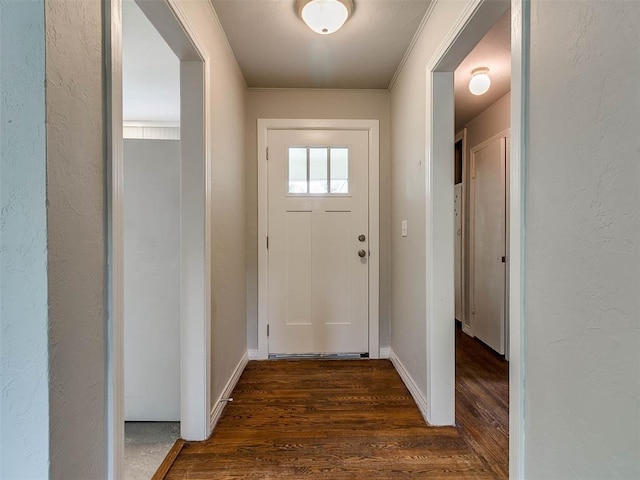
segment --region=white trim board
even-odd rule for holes
[[[379,120],[341,119],[258,119],[257,131],[258,183],[258,359],[267,359],[269,354],[267,330],[268,320],[268,254],[266,246],[266,238],[268,234],[267,187],[267,154],[268,130],[347,130],[368,131],[369,145],[369,292],[369,358],[376,359],[380,357],[379,346],[379,278],[380,260],[379,203]]]
[[[427,401],[413,378],[390,347],[389,352],[389,358],[394,366],[400,377],[412,396],[425,421],[429,424],[427,413]]]
[[[231,395],[249,360],[247,352],[244,353],[236,367],[231,377],[227,383],[220,396],[216,401],[210,413],[209,422],[209,428],[212,433],[217,424],[229,400],[232,402]]]
[[[391,349],[391,347],[380,347],[379,351],[380,353],[379,358],[382,359],[390,359]]]

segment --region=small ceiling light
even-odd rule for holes
[[[489,75],[488,76],[489,69],[485,67],[480,67],[482,68],[477,68],[472,71],[472,77],[469,83],[469,88],[470,92],[474,95],[482,95],[486,93],[490,88],[491,82]]]
[[[297,0],[298,12],[300,16],[310,29],[317,33],[325,35],[333,33],[340,29],[352,13],[353,9],[353,0]]]

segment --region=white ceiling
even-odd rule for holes
[[[429,5],[430,0],[355,0],[353,15],[338,32],[330,35],[319,35],[311,31],[297,15],[295,0],[211,0],[249,87],[284,88],[387,88],[410,43],[418,28]]]
[[[124,0],[123,5],[123,117],[125,122],[178,123],[180,116],[180,93],[179,60],[162,38],[133,0]]]
[[[323,36],[312,33],[297,16],[294,0],[211,0],[219,17],[249,87],[278,88],[387,88],[414,36],[430,3],[426,0],[355,0],[354,13],[341,30],[331,35]],[[125,122],[179,123],[179,60],[148,20],[133,0],[124,0],[123,5],[123,102]],[[460,128],[510,90],[510,24],[508,10],[455,71],[456,129]],[[467,91],[472,69],[487,66],[493,83],[489,92],[481,96],[473,96]]]
[[[510,91],[511,68],[510,41],[510,11],[509,8],[469,54],[456,70],[454,75],[455,103],[455,116],[456,132],[472,119],[496,101]],[[488,67],[491,80],[491,87],[486,94],[479,96],[472,95],[469,91],[468,86],[472,70],[479,67]]]

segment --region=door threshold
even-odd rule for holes
[[[311,354],[269,354],[269,360],[340,360],[369,358],[369,353],[313,353]]]

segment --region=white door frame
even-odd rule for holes
[[[454,124],[453,117],[454,105],[453,72],[461,62],[510,4],[511,8],[511,48],[512,68],[511,91],[511,123],[509,213],[509,313],[510,388],[509,411],[509,450],[510,478],[523,478],[524,474],[524,315],[524,231],[523,214],[525,186],[524,181],[524,141],[527,87],[527,64],[529,17],[529,3],[525,0],[470,0],[465,10],[426,67],[426,92],[431,105],[426,114],[427,154],[425,200],[427,208],[426,270],[427,398],[427,421],[437,425],[452,425],[455,421],[455,335],[453,318],[454,306],[453,257],[453,166]]]
[[[186,439],[205,440],[211,433],[210,421],[211,303],[211,261],[210,252],[211,236],[211,187],[212,171],[210,149],[210,109],[204,107],[210,97],[210,56],[177,0],[135,0],[180,60],[181,96],[181,293],[180,343],[181,409],[181,436]],[[106,4],[104,25],[107,62],[106,108],[108,117],[107,139],[108,251],[108,323],[107,396],[107,479],[115,480],[123,479],[124,438],[123,338],[123,178],[122,43],[122,0],[109,0]]]
[[[268,258],[266,244],[268,228],[267,151],[269,130],[346,130],[367,131],[369,140],[369,251],[369,358],[379,358],[379,255],[380,251],[379,242],[379,120],[265,119],[258,119],[257,131],[258,135],[258,263],[258,359],[267,359],[269,354],[267,330],[268,320]]]

